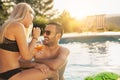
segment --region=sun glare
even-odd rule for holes
[[[90,5],[89,3],[85,3],[87,2],[83,0],[84,1],[79,0],[73,1],[75,0],[62,0],[64,1],[60,0],[55,0],[54,2],[57,4],[53,4],[55,5],[53,6],[61,11],[66,10],[71,13],[70,14],[70,15],[75,18],[77,19],[81,19],[91,14],[91,12],[89,8],[90,7],[86,7]],[[62,5],[60,4],[58,3],[62,3]],[[86,5],[86,6],[85,7],[85,5]]]
[[[87,14],[87,11],[86,12],[81,12],[81,11],[74,11],[74,12],[70,12],[70,13],[72,17],[76,18],[76,19],[82,19],[89,15],[89,14]],[[75,13],[74,12],[75,12]]]
[[[104,14],[113,14],[120,13],[120,9],[119,11],[120,5],[119,7],[120,0],[54,0],[54,8],[55,8],[61,11],[62,12],[64,10],[66,10],[70,12],[71,16],[76,18],[79,19],[83,18],[87,16],[93,15]]]

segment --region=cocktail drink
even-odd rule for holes
[[[39,51],[40,50],[44,47],[43,46],[42,44],[39,44],[35,46],[35,49]]]

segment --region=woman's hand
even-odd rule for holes
[[[32,35],[34,39],[38,39],[40,35],[41,31],[40,28],[36,27],[36,29],[34,26],[33,30]]]

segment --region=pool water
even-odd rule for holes
[[[61,40],[60,45],[63,46],[67,47],[70,51],[70,54],[68,58],[68,63],[64,74],[65,78],[65,80],[85,80],[83,79],[89,75],[92,75],[97,73],[107,71],[114,72],[120,74],[120,57],[119,59],[120,55],[120,36],[114,38],[113,36],[108,38],[100,36],[102,37],[98,38],[100,37],[88,37],[90,38],[86,37],[85,39],[85,37],[81,39],[81,37],[72,38]]]

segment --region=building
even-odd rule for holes
[[[100,15],[97,15],[89,16],[88,15],[85,21],[85,29],[86,27],[88,31],[94,31],[101,30],[105,30],[105,29],[106,15],[104,14]]]

